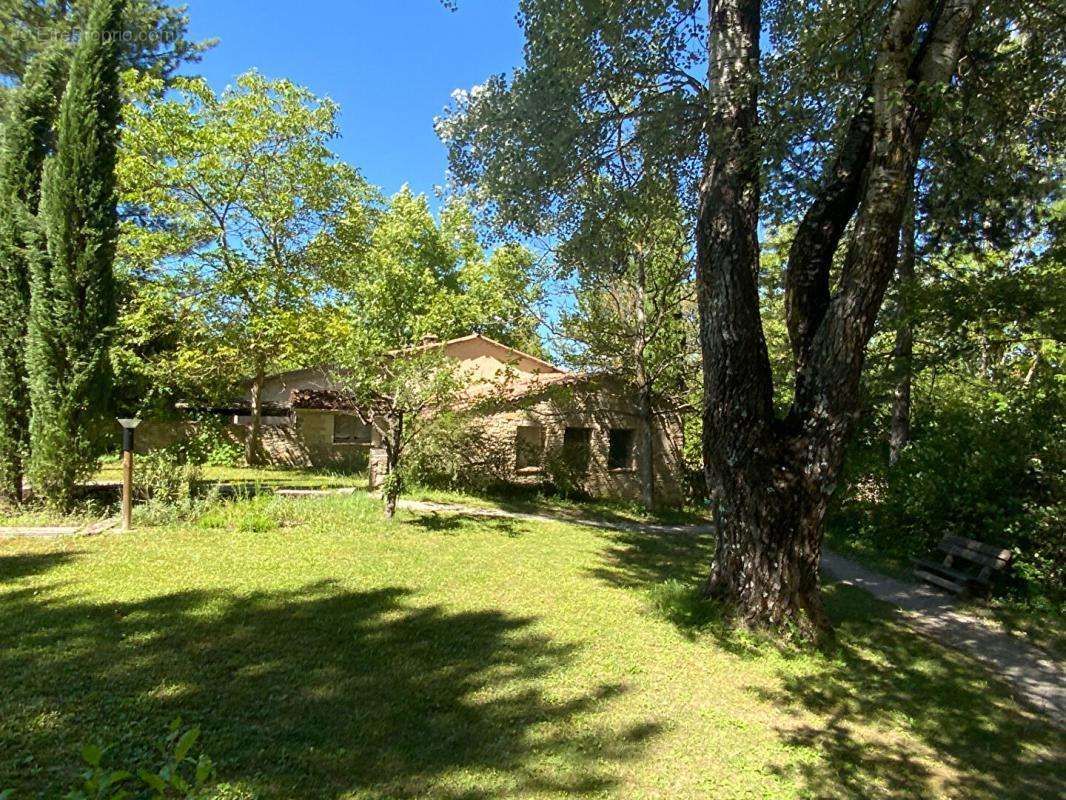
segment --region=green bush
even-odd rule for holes
[[[1062,606],[1066,581],[1066,515],[1063,503],[1066,463],[1061,406],[1056,396],[979,394],[954,385],[916,409],[914,435],[897,464],[889,468],[884,450],[878,445],[857,446],[850,459],[845,486],[830,524],[833,534],[866,550],[903,561],[932,552],[940,538],[951,533],[1011,549],[1015,559],[1009,578],[997,585],[997,593]]]
[[[405,483],[437,488],[482,491],[500,483],[513,455],[511,447],[486,431],[475,421],[462,414],[441,414],[411,442],[404,456],[402,467],[402,478]]]
[[[565,499],[587,499],[589,495],[585,487],[585,482],[588,470],[587,465],[580,463],[580,459],[565,452],[561,447],[545,454],[544,462],[544,472],[547,478],[549,491]]]
[[[203,476],[200,465],[188,459],[180,450],[167,448],[150,452],[138,458],[135,473],[136,488],[141,496],[163,505],[190,505],[195,497],[197,487]]]
[[[168,449],[179,455],[182,461],[201,465],[222,466],[243,466],[245,453],[243,445],[227,432],[226,425],[216,416],[207,414],[192,417],[194,424],[186,438],[171,445]]]
[[[106,748],[88,743],[81,749],[85,768],[78,785],[65,796],[66,800],[188,800],[210,800],[220,795],[209,789],[215,773],[211,760],[205,754],[193,759],[192,751],[200,736],[200,729],[195,727],[182,730],[180,719],[174,719],[160,749],[160,763],[147,766],[129,765],[124,768],[112,768],[104,765]]]

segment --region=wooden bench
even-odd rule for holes
[[[946,554],[942,562],[920,559],[915,560],[914,574],[920,579],[966,598],[973,593],[987,591],[994,576],[1001,573],[1011,564],[1011,551],[959,536],[945,536],[937,547]]]

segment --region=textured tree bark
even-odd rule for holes
[[[389,417],[389,426],[388,437],[386,441],[386,478],[383,482],[384,515],[390,519],[394,517],[401,485],[397,478],[402,445],[403,425],[403,416],[400,414]]]
[[[868,92],[850,122],[843,142],[820,190],[798,226],[790,251],[785,275],[787,327],[797,368],[802,370],[809,358],[811,343],[830,303],[829,276],[833,258],[845,229],[859,205],[866,166],[869,160],[873,128],[873,105],[868,101]]]
[[[706,588],[708,594],[736,610],[741,619],[754,626],[796,627],[813,637],[828,626],[818,595],[818,561],[824,500],[805,489],[782,428],[773,419],[771,371],[760,319],[757,280],[758,259],[759,155],[756,140],[756,105],[759,70],[760,3],[755,0],[722,0],[711,4],[710,72],[712,99],[708,166],[702,182],[697,230],[697,281],[704,374],[704,462],[720,520],[715,558]]]
[[[652,510],[655,506],[654,465],[655,453],[654,414],[652,399],[649,389],[645,386],[640,392],[639,401],[640,408],[639,419],[639,440],[638,469],[641,488],[642,504],[645,510]]]
[[[889,464],[895,465],[910,437],[913,342],[913,326],[909,316],[907,293],[914,281],[915,269],[915,223],[913,202],[910,202],[905,216],[901,234],[900,258],[897,273],[900,295],[898,306],[899,320],[893,352],[895,383],[889,441]]]
[[[250,466],[257,466],[261,461],[261,448],[260,444],[261,432],[262,404],[262,388],[265,380],[264,369],[257,364],[250,391],[251,397],[251,420],[249,432],[245,444],[245,455],[246,463]]]
[[[820,600],[818,572],[826,512],[842,466],[845,447],[856,411],[865,348],[895,266],[904,205],[932,112],[923,102],[931,85],[945,84],[953,73],[975,11],[976,0],[899,0],[890,13],[872,83],[872,105],[858,109],[825,185],[799,229],[786,280],[788,323],[797,362],[795,402],[786,420],[774,419],[770,367],[759,315],[757,226],[759,203],[756,92],[759,74],[760,3],[755,0],[719,0],[710,3],[710,115],[707,168],[701,184],[697,225],[697,281],[704,374],[704,463],[716,508],[718,543],[706,590],[755,627],[793,628],[806,638],[818,638],[830,628]],[[844,229],[858,209],[837,293],[829,292],[829,266]],[[916,36],[924,29],[926,38],[916,47]]]

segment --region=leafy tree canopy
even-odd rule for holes
[[[159,79],[129,74],[131,91],[141,99],[127,108],[119,173],[126,219],[123,224],[122,263],[131,280],[132,303],[122,322],[131,351],[117,353],[118,360],[137,362],[137,348],[170,334],[178,352],[146,361],[145,387],[225,388],[232,378],[283,369],[308,357],[322,328],[316,319],[330,299],[337,237],[358,240],[377,196],[353,168],[337,159],[328,144],[337,134],[335,105],[286,80],[271,81],[251,71],[218,96],[200,79],[177,79],[174,91],[162,98]]]
[[[20,81],[33,57],[50,43],[76,40],[86,27],[93,0],[0,0],[0,77],[9,81]],[[214,41],[192,42],[187,39],[188,17],[185,6],[174,6],[163,0],[137,0],[128,4],[119,38],[121,50],[120,67],[149,72],[158,77],[170,77],[181,64],[198,60],[201,53],[213,45]]]

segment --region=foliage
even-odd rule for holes
[[[197,485],[202,480],[202,470],[197,462],[190,460],[184,452],[177,448],[163,448],[138,456],[135,474],[138,493],[157,503],[166,505],[191,504],[196,494]]]
[[[364,250],[344,262],[346,279],[340,303],[327,322],[333,377],[375,430],[386,453],[385,474],[393,475],[384,486],[387,514],[405,482],[409,480],[407,456],[421,439],[424,452],[433,451],[435,442],[456,434],[457,411],[473,399],[460,397],[465,378],[457,364],[443,355],[438,341],[478,332],[510,345],[537,352],[536,319],[529,311],[539,297],[539,289],[530,278],[532,255],[523,247],[505,243],[488,255],[478,237],[469,208],[452,201],[442,211],[439,223],[432,217],[425,196],[414,196],[406,187],[391,199],[372,230]],[[425,458],[415,454],[414,473],[427,478]],[[452,458],[450,467],[440,463],[438,476],[449,471],[458,476],[458,461]]]
[[[493,488],[501,484],[514,454],[509,444],[492,435],[473,414],[454,411],[437,414],[423,433],[411,442],[404,469],[408,485],[415,484],[426,487],[480,491]]]
[[[559,326],[566,357],[579,368],[610,373],[641,389],[650,387],[656,395],[670,396],[676,402],[684,393],[685,379],[696,358],[691,250],[675,194],[667,187],[652,184],[626,191],[604,187],[597,206],[588,206],[577,230],[557,248],[557,262],[562,275],[574,278],[574,308],[564,309]]]
[[[107,354],[117,310],[113,266],[117,230],[115,168],[120,106],[117,45],[123,0],[96,0],[86,30],[75,51],[58,113],[56,154],[45,163],[39,209],[47,242],[47,257],[34,258],[31,267],[31,296],[27,356],[32,411],[30,477],[38,491],[59,504],[69,503],[75,483],[95,466],[96,444],[90,426],[109,411],[111,378]]]
[[[53,124],[65,74],[66,58],[62,51],[54,48],[43,51],[30,66],[23,85],[12,93],[8,117],[2,127],[3,145],[0,149],[0,203],[5,211],[0,218],[0,316],[5,322],[0,329],[0,493],[18,499],[21,495],[23,471],[29,447],[29,402],[25,347],[26,323],[30,306],[30,262],[41,245],[36,219],[40,195],[40,181],[44,162],[53,145]]]
[[[191,412],[182,417],[192,423],[187,430],[187,435],[169,447],[182,461],[198,465],[208,465],[216,467],[237,467],[243,463],[243,448],[236,437],[228,430],[225,421],[216,414]]]
[[[180,717],[172,721],[168,734],[160,748],[163,763],[159,768],[113,769],[104,766],[106,749],[97,745],[89,744],[82,747],[82,757],[86,767],[80,786],[65,795],[66,800],[162,800],[208,800],[215,795],[207,790],[214,778],[215,768],[210,758],[203,754],[197,759],[192,758],[192,750],[201,736],[199,727],[182,729]]]
[[[0,76],[17,80],[22,79],[34,57],[51,44],[79,40],[85,37],[93,0],[67,0],[61,3],[50,0],[0,0]],[[202,53],[213,45],[214,41],[192,42],[186,38],[188,17],[185,6],[173,6],[164,0],[138,0],[131,4],[124,17],[119,39],[122,65],[161,77],[169,77],[181,64],[198,61]]]
[[[531,274],[533,256],[524,246],[503,243],[489,254],[479,240],[470,209],[455,200],[446,204],[437,222],[431,214],[426,196],[414,196],[406,186],[391,198],[372,228],[364,249],[340,256],[346,280],[344,297],[354,325],[370,330],[366,335],[381,343],[378,349],[393,349],[419,344],[427,334],[444,340],[477,332],[535,354],[541,350],[536,331],[537,320],[528,311],[539,299],[539,289]]]
[[[588,499],[589,495],[585,487],[588,473],[587,464],[581,463],[582,459],[569,452],[564,448],[556,448],[544,454],[543,470],[548,482],[547,489],[562,498],[570,500]]]
[[[255,378],[300,364],[326,349],[320,334],[326,327],[330,293],[335,290],[334,260],[338,238],[357,239],[368,223],[375,194],[354,169],[338,159],[328,146],[337,135],[336,104],[286,80],[268,80],[254,71],[238,77],[235,84],[217,96],[202,79],[176,79],[174,90],[161,97],[159,80],[130,77],[130,90],[138,100],[127,108],[119,171],[123,200],[129,212],[123,227],[121,260],[132,282],[133,298],[121,322],[124,346],[113,358],[155,391],[206,399],[227,397],[241,377]]]
[[[343,367],[336,372],[337,380],[352,399],[366,423],[373,428],[386,456],[383,474],[374,476],[380,480],[384,498],[386,515],[392,516],[398,498],[408,477],[407,455],[413,443],[427,436],[432,437],[439,420],[447,416],[459,399],[461,375],[456,363],[442,354],[439,348],[433,346],[391,351],[373,351],[375,339],[352,337],[340,354]]]
[[[913,438],[894,467],[888,467],[882,438],[875,431],[857,444],[838,510],[831,521],[834,542],[906,563],[908,558],[928,556],[943,535],[954,534],[1005,547],[1015,552],[1011,577],[995,589],[1039,605],[1051,603],[1064,611],[1066,576],[1066,540],[1064,536],[1066,453],[1062,446],[1066,424],[1066,400],[1061,382],[1050,380],[1026,387],[973,378],[957,373],[937,376],[922,373],[917,384]]]
[[[919,226],[937,247],[961,242],[966,248],[982,242],[1001,248],[1012,238],[1025,238],[1039,222],[1041,204],[1054,194],[1061,165],[1066,74],[1061,14],[1039,0],[995,0],[985,4],[968,38],[965,55],[952,91],[935,98],[937,114],[925,145],[917,174]],[[876,45],[891,3],[881,2],[855,4],[773,2],[764,2],[764,17],[771,45],[762,61],[761,133],[765,150],[766,187],[763,214],[774,226],[799,219],[822,179],[812,164],[827,163],[856,104],[866,89]]]

